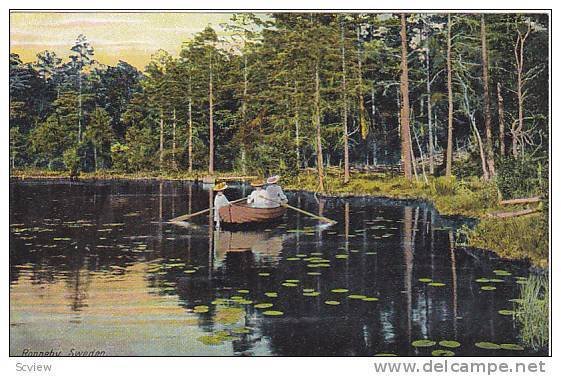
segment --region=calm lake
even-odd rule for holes
[[[426,356],[439,349],[453,352],[457,355],[498,356],[547,354],[547,349],[482,349],[474,343],[521,344],[519,325],[511,314],[499,314],[499,310],[512,310],[529,270],[527,263],[502,260],[490,252],[454,247],[454,228],[461,223],[443,219],[428,205],[416,202],[402,202],[370,198],[323,199],[318,202],[311,194],[288,193],[290,204],[339,221],[330,227],[290,210],[281,223],[271,228],[244,232],[215,231],[206,214],[195,218],[192,225],[180,226],[164,222],[175,216],[208,208],[213,193],[200,184],[150,181],[77,182],[32,180],[10,182],[10,355],[22,355],[22,351],[62,351],[62,356],[74,351],[103,351],[105,355],[190,355],[369,356],[385,352],[405,356]],[[231,200],[248,195],[251,189],[237,185],[225,192]],[[439,341],[457,341],[446,348]],[[415,342],[425,338],[437,344]]]

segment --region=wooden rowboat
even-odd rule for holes
[[[222,223],[235,225],[244,224],[254,224],[271,222],[280,218],[285,214],[287,209],[283,206],[272,208],[256,208],[248,206],[247,203],[238,203],[220,208],[219,212],[220,218]]]

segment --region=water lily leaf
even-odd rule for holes
[[[253,304],[253,301],[244,299],[242,300],[237,300],[236,303],[244,305],[248,305]]]
[[[239,293],[242,294],[248,294],[249,292],[249,290],[241,289],[236,291]]]
[[[348,259],[348,255],[344,254],[338,254],[334,256],[336,257],[334,258],[341,259]]]
[[[417,280],[424,283],[428,283],[432,282],[432,279],[431,278],[420,278]]]
[[[488,282],[496,283],[500,283],[505,282],[503,281],[505,280],[496,278],[492,278],[488,280],[490,281]]]
[[[316,289],[309,288],[305,288],[301,290],[306,293],[314,292],[315,290]]]
[[[312,256],[321,256],[324,254],[320,252],[314,252],[309,254]]]
[[[339,305],[340,303],[339,301],[330,300],[323,302],[328,305]]]
[[[493,350],[500,349],[500,345],[490,342],[479,342],[475,343],[475,345],[476,347],[484,349],[488,349]]]
[[[300,258],[296,257],[290,257],[285,259],[288,261],[297,261],[301,260]]]
[[[250,329],[246,327],[243,327],[239,328],[234,328],[232,329],[232,333],[237,334],[247,334],[251,333],[251,329]]]
[[[266,291],[265,296],[272,298],[274,298],[278,297],[278,293],[276,292],[267,292]]]
[[[320,293],[315,291],[311,292],[307,292],[303,293],[303,296],[315,297],[320,295]]]
[[[396,354],[390,353],[378,353],[373,356],[380,357],[390,357],[397,356]]]
[[[187,274],[191,274],[196,272],[196,270],[192,269],[188,269],[190,270],[185,270],[184,273]]]
[[[454,352],[449,350],[437,349],[438,350],[433,350],[432,353],[433,356],[454,356],[455,354]]]
[[[347,296],[349,297],[347,298],[352,299],[362,300],[366,298],[368,298],[364,295],[352,294]]]
[[[264,309],[272,307],[274,305],[271,303],[258,303],[260,304],[255,304],[254,307],[260,309]]]
[[[495,275],[504,276],[510,276],[511,274],[510,272],[503,270],[493,270],[493,273],[497,274]]]
[[[513,315],[516,313],[512,310],[504,309],[498,311],[499,314],[507,316]]]
[[[314,276],[320,276],[321,274],[321,272],[307,272],[307,275]]]
[[[475,280],[475,282],[482,283],[489,283],[490,281],[489,279],[485,278],[479,278]]]
[[[280,316],[284,314],[284,312],[280,311],[272,310],[268,310],[263,312],[263,315],[270,316]]]
[[[366,297],[362,298],[362,300],[368,302],[375,301],[379,301],[379,298],[375,297]]]
[[[230,299],[236,301],[243,300],[245,299],[241,296],[232,296]]]
[[[445,283],[439,282],[432,282],[428,283],[429,286],[438,287],[442,287],[446,285]]]
[[[378,253],[376,252],[366,252],[365,255],[375,255]]]
[[[258,273],[259,276],[266,277],[270,276],[270,273],[264,272],[260,272],[262,273]]]
[[[439,344],[440,346],[450,348],[456,348],[462,345],[458,342],[453,340],[443,340],[439,342]]]
[[[416,340],[411,343],[412,346],[417,347],[431,347],[437,344],[436,343],[436,342],[431,340],[425,339],[419,339],[421,340]]]
[[[294,283],[289,283],[285,282],[285,283],[280,284],[285,287],[297,287],[298,285]]]
[[[298,283],[301,281],[297,279],[286,279],[285,282],[288,283]]]
[[[307,255],[305,254],[297,254],[294,256],[299,257],[307,257]]]
[[[485,286],[481,286],[481,288],[480,289],[485,291],[489,291],[496,290],[496,287],[495,286],[491,286],[487,285]]]
[[[338,288],[336,289],[332,289],[331,292],[336,293],[345,293],[349,291],[348,289],[342,288]]]
[[[520,351],[524,350],[524,347],[520,346],[521,345],[508,343],[506,344],[500,344],[500,348],[503,349],[507,350]]]
[[[207,335],[199,337],[196,339],[206,345],[211,345],[211,346],[215,345],[219,345],[223,344],[224,341],[222,337],[213,335]]]
[[[200,306],[195,306],[193,309],[195,313],[205,313],[209,311],[209,307],[205,305],[198,305]]]

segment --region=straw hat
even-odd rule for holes
[[[225,182],[221,182],[214,185],[213,190],[214,191],[222,191],[228,188],[227,184]]]
[[[270,177],[267,179],[267,184],[273,184],[277,183],[280,178],[280,176],[279,175],[275,175]]]
[[[250,184],[251,186],[256,187],[260,187],[264,185],[264,181],[261,179],[257,179],[250,182]]]

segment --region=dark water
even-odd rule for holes
[[[290,204],[336,219],[338,224],[330,227],[290,210],[280,225],[266,230],[242,232],[214,231],[206,214],[198,217],[193,225],[183,227],[163,222],[174,216],[207,208],[213,194],[202,186],[185,183],[133,182],[80,183],[28,181],[10,183],[10,354],[19,356],[25,348],[34,351],[102,351],[107,355],[372,355],[385,352],[401,355],[430,355],[433,350],[445,348],[438,345],[422,348],[412,346],[413,340],[456,340],[462,345],[451,350],[457,355],[535,355],[536,351],[485,350],[475,346],[475,342],[520,343],[518,325],[512,316],[498,314],[500,309],[513,309],[512,299],[520,296],[519,280],[528,276],[528,264],[503,261],[489,252],[453,248],[454,234],[430,207],[417,203],[403,203],[362,198],[317,200],[309,194],[289,194]],[[497,289],[484,292],[476,278],[500,278],[504,282],[484,283]],[[231,199],[242,197],[242,187],[226,191]],[[432,286],[418,279],[428,278],[443,285]],[[512,275],[496,276],[497,268]],[[272,307],[258,308],[260,303],[272,303]],[[264,315],[270,311],[283,313],[276,316]],[[331,306],[324,301],[337,301]]]

